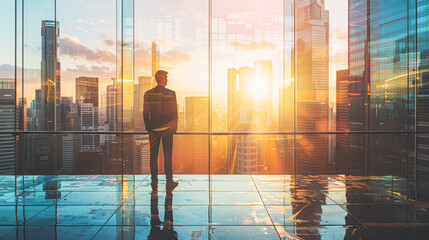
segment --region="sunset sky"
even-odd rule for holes
[[[208,2],[198,0],[174,1],[159,0],[155,1],[135,1],[135,77],[151,75],[151,44],[154,40],[159,46],[161,53],[161,67],[170,72],[169,87],[178,92],[179,102],[186,96],[208,95],[208,45],[207,41],[208,21]],[[56,16],[60,27],[60,42],[61,82],[62,96],[75,96],[75,78],[81,76],[99,77],[100,85],[100,94],[116,75],[116,0],[57,0]],[[283,36],[279,39],[274,35],[273,40],[261,43],[247,42],[243,48],[230,52],[213,51],[212,65],[212,90],[214,102],[224,102],[226,97],[226,72],[228,68],[251,67],[254,60],[273,60],[274,95],[283,84],[283,46],[281,41]],[[34,90],[40,87],[41,35],[41,20],[54,20],[54,0],[41,0],[39,1],[25,1],[24,38],[24,67],[29,70],[26,75],[24,95],[29,99],[34,99]],[[273,26],[282,24],[279,20],[282,15],[283,1],[275,0],[255,1],[239,1],[213,0],[212,15],[213,19],[227,19],[231,21],[242,21],[256,29],[266,29],[264,22],[268,13],[272,15]],[[347,0],[327,0],[325,4],[330,13],[330,88],[335,90],[335,70],[347,68]],[[14,51],[14,1],[9,0],[0,2],[1,9],[9,9],[1,16],[0,29],[2,35],[0,47],[0,77],[13,77]],[[168,28],[161,25],[166,21],[172,21],[174,34],[170,37],[158,30]],[[331,102],[334,98],[334,92],[331,91]],[[216,45],[215,38],[212,46]],[[292,20],[286,17],[287,22]]]

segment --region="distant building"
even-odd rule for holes
[[[80,130],[82,131],[97,132],[99,123],[98,118],[98,112],[99,100],[98,95],[99,89],[98,91],[99,82],[98,78],[88,77],[77,77],[76,80],[76,99],[78,111],[80,122]],[[100,135],[81,135],[81,151],[98,151],[100,142]]]
[[[185,136],[181,137],[182,144],[183,152],[184,157],[181,161],[182,166],[184,171],[189,173],[200,174],[208,172],[208,136],[196,136]],[[209,97],[204,96],[185,97],[185,130],[187,131],[208,132],[209,122]]]
[[[61,120],[60,111],[61,83],[60,72],[60,62],[58,61],[59,37],[59,23],[54,21],[42,20],[42,28],[41,32],[42,40],[42,51],[41,74],[41,130],[44,131],[49,131],[60,130],[60,124]]]
[[[349,69],[339,70],[336,73],[336,131],[350,131],[350,125],[349,127],[350,117],[350,103],[349,80]],[[349,162],[350,158],[349,153],[349,139],[350,135],[346,134],[340,134],[336,136],[336,168],[338,173],[348,173],[350,170]]]
[[[134,131],[146,131],[143,118],[143,108],[144,96],[145,92],[151,89],[152,77],[150,76],[139,76],[139,84],[134,86]],[[148,135],[134,135],[134,169],[135,173],[144,174],[150,173],[150,146],[149,139]]]
[[[15,79],[8,79],[0,78],[0,131],[7,132],[11,132],[15,131],[16,126],[15,125]],[[12,134],[0,134],[0,174],[4,175],[9,174],[15,174],[15,136]]]
[[[159,70],[160,64],[160,52],[158,47],[154,41],[152,44],[151,52],[152,54],[152,85],[150,86],[154,87],[158,84],[157,83],[155,79],[155,73]]]
[[[296,6],[295,24],[296,52],[296,73],[295,77],[296,89],[296,131],[320,132],[329,130],[329,80],[328,76],[329,72],[329,12],[325,8],[324,1],[308,1],[300,0],[295,2]],[[296,141],[296,157],[295,161],[297,174],[320,174],[327,173],[329,169],[329,148],[328,150],[329,139],[328,135],[307,135]]]
[[[232,68],[228,70],[227,109],[227,130],[231,132],[244,131],[266,131],[272,129],[272,89],[273,85],[272,68],[272,62],[269,60],[254,61],[254,67],[243,67],[238,69]],[[265,170],[266,165],[265,156],[265,148],[259,144],[264,144],[264,140],[257,136],[228,136],[227,157],[228,173],[237,173],[250,174],[257,173],[261,170]]]

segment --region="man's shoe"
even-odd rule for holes
[[[153,192],[157,192],[158,190],[158,181],[156,180],[154,181],[153,179],[151,183],[152,190]]]
[[[178,181],[176,180],[170,179],[172,180],[167,180],[167,182],[166,187],[168,191],[173,191],[178,185]]]

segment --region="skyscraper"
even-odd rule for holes
[[[77,77],[76,80],[76,100],[78,109],[78,113],[80,120],[80,130],[83,131],[95,132],[98,131],[98,105],[99,101],[98,94],[98,78],[86,77]],[[95,151],[99,150],[100,136],[92,134],[93,135],[82,135],[81,146],[81,151]]]
[[[14,79],[6,79],[2,78],[0,81],[0,131],[7,132],[9,131],[12,132],[15,130],[15,83]],[[15,174],[15,136],[11,134],[0,134],[0,174]]]
[[[233,68],[228,69],[227,110],[227,131],[264,131],[272,129],[272,62],[269,60],[254,61],[254,67],[242,67],[238,69]],[[227,156],[228,168],[229,174],[235,171],[238,173],[258,173],[259,169],[265,166],[265,159],[263,154],[265,151],[260,150],[265,148],[259,146],[265,141],[256,136],[228,136]]]
[[[135,173],[147,174],[150,173],[150,148],[149,139],[148,135],[133,135],[134,141],[134,165]],[[143,118],[143,106],[144,96],[145,92],[151,88],[152,78],[151,76],[140,76],[138,85],[134,85],[134,131],[146,131]]]
[[[296,49],[296,74],[295,78],[296,86],[296,131],[328,131],[329,127],[329,80],[328,76],[329,64],[329,14],[328,10],[324,9],[324,1],[308,0],[299,0],[295,2],[296,6],[295,27]],[[323,173],[328,171],[328,145],[329,141],[327,135],[304,135],[301,139],[297,139],[296,154],[296,170],[298,174],[301,173],[309,174],[314,173]]]
[[[79,77],[77,78],[76,79],[76,101],[78,105],[78,109],[80,110],[82,104],[85,103],[92,103],[94,107],[99,107],[98,90],[99,83],[99,79],[94,77]]]
[[[151,50],[152,54],[152,87],[155,87],[157,84],[155,80],[155,74],[159,69],[160,65],[160,54],[159,49],[155,42],[152,42],[152,46]]]
[[[196,174],[200,173],[206,173],[208,169],[208,161],[207,163],[208,155],[208,140],[207,136],[183,136],[182,141],[185,143],[181,146],[184,148],[185,156],[186,156],[182,161],[184,171],[187,172]],[[208,111],[209,109],[209,98],[204,96],[196,96],[192,97],[185,97],[185,127],[186,131],[197,131],[206,132],[208,131],[209,123]]]
[[[116,131],[116,86],[115,88],[116,79],[113,79],[113,84],[106,87],[106,115],[107,123],[109,126],[109,131]]]
[[[339,70],[336,73],[336,100],[337,104],[336,111],[336,131],[349,131],[349,118],[350,114],[349,110],[350,106],[349,97],[349,69]],[[336,168],[339,173],[348,173],[350,169],[348,165],[349,159],[349,135],[341,134],[336,137]]]
[[[60,130],[60,124],[61,120],[60,109],[61,85],[60,70],[60,62],[58,61],[59,35],[59,23],[54,21],[46,20],[42,20],[42,28],[41,32],[42,40],[42,45],[41,80],[41,130],[48,131]]]
[[[60,168],[61,174],[72,174],[75,166],[76,158],[76,152],[80,150],[80,148],[78,149],[74,134],[61,134],[61,145],[59,145],[62,163]],[[61,129],[64,131],[71,131],[75,130],[75,125],[78,121],[78,115],[77,104],[73,102],[73,97],[61,97]]]

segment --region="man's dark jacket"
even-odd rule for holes
[[[177,103],[176,96],[175,92],[162,86],[159,85],[147,91],[144,95],[144,107],[143,114],[145,126],[147,131],[150,132],[154,129],[159,128],[164,128],[168,127],[170,132],[175,133],[177,130],[178,122]]]

